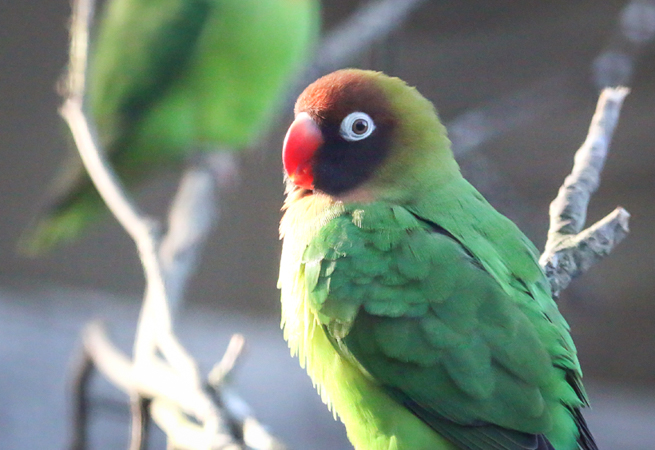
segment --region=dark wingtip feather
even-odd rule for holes
[[[537,438],[537,446],[536,450],[555,450],[551,443],[546,439],[544,435],[538,435]]]
[[[576,423],[579,433],[578,442],[580,450],[598,450],[598,447],[592,434],[579,408],[572,409],[572,414]]]
[[[538,435],[521,432],[485,423],[479,423],[468,425],[459,424],[444,418],[433,411],[429,411],[417,403],[408,398],[401,392],[394,389],[388,388],[387,392],[393,397],[404,405],[418,417],[439,434],[463,450],[556,450],[543,435]]]

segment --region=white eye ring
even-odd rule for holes
[[[346,141],[358,141],[366,138],[371,135],[376,128],[374,122],[369,115],[363,112],[353,112],[344,118],[340,126],[340,134]]]

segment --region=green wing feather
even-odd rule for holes
[[[317,313],[329,338],[340,354],[362,368],[393,397],[441,434],[465,449],[515,449],[536,448],[538,435],[545,434],[557,448],[576,448],[575,422],[570,413],[584,403],[568,380],[573,372],[557,363],[560,359],[577,361],[573,350],[567,346],[567,329],[549,319],[528,288],[509,294],[476,257],[447,231],[401,207],[382,203],[346,205],[344,213],[322,228],[303,254],[303,267],[310,305]]]
[[[189,61],[194,55],[194,49],[209,18],[216,6],[209,0],[163,0],[151,1],[115,0],[107,3],[91,55],[88,94],[91,111],[97,123],[101,141],[110,152],[121,147],[121,141],[126,139],[138,128],[143,117],[170,87],[172,82],[184,71]]]

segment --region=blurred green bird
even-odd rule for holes
[[[179,163],[197,151],[234,151],[252,146],[270,124],[290,82],[308,59],[318,37],[320,26],[320,0],[110,0],[105,5],[91,50],[88,75],[87,104],[98,131],[99,142],[124,183],[130,187],[163,166]],[[105,206],[83,167],[79,155],[75,154],[68,159],[50,191],[47,206],[22,236],[18,247],[24,254],[37,255],[47,251],[56,245],[76,238],[83,228],[100,216]]]

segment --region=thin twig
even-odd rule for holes
[[[547,242],[540,261],[550,281],[553,294],[556,298],[573,278],[585,271],[594,263],[609,253],[628,233],[628,212],[619,207],[612,213],[586,230],[581,231],[585,224],[588,204],[591,196],[599,186],[601,173],[624,98],[630,91],[626,88],[606,88],[602,92],[585,141],[576,153],[571,174],[567,177],[550,207],[550,225]]]
[[[225,352],[221,360],[212,368],[207,377],[207,382],[213,389],[218,390],[235,367],[243,351],[245,344],[245,339],[242,335],[237,333],[232,336]]]
[[[170,308],[173,313],[179,309],[187,281],[196,268],[201,250],[216,220],[217,213],[216,184],[213,171],[205,165],[195,164],[186,170],[183,175],[171,206],[168,221],[168,231],[161,244],[159,251],[160,259],[165,271]]]
[[[138,366],[112,344],[103,325],[96,321],[87,325],[83,333],[83,345],[87,354],[91,356],[96,367],[110,382],[125,392],[138,394],[145,398],[152,399],[159,399],[175,406],[182,412],[192,415],[201,423],[208,421],[216,421],[213,403],[198,384],[190,384],[168,365],[162,361],[154,360],[147,366]],[[221,427],[219,423],[215,423],[214,432],[204,431],[205,435],[225,434],[225,426]]]
[[[130,450],[146,450],[149,436],[150,421],[149,414],[149,407],[151,403],[151,400],[136,393],[130,400],[131,412],[132,419],[131,426]]]
[[[203,435],[212,436],[221,428],[220,414],[203,389],[194,360],[189,356],[173,335],[166,278],[159,256],[160,238],[158,224],[144,216],[126,193],[97,144],[94,132],[84,113],[83,107],[85,76],[87,63],[88,33],[93,4],[91,0],[77,0],[73,5],[70,58],[66,87],[66,99],[60,111],[70,128],[83,162],[92,180],[106,204],[136,244],[144,268],[146,279],[146,289],[134,346],[134,364],[113,349],[109,342],[90,339],[101,346],[87,352],[100,370],[138,402],[162,394],[172,396],[184,411],[199,421],[203,427]],[[143,433],[137,432],[147,426],[147,411],[134,415],[132,449],[144,446]],[[182,293],[185,282],[179,279],[174,283],[176,293]],[[188,254],[196,252],[199,246],[188,249],[178,249],[177,253]],[[157,350],[161,351],[168,362],[159,361]],[[207,233],[204,229],[199,235],[201,243]],[[189,269],[183,274],[188,280]],[[205,195],[203,199],[212,199],[211,195]],[[185,228],[174,224],[173,229]],[[172,374],[168,364],[176,371]],[[181,389],[169,389],[178,385]],[[190,240],[182,240],[183,245]]]
[[[177,405],[169,403],[159,398],[152,401],[151,412],[153,418],[167,436],[169,448],[180,450],[199,450],[210,449],[233,450],[243,450],[243,446],[239,443],[236,443],[233,436],[228,433],[217,433],[209,437],[203,427],[189,420],[179,409]]]
[[[74,401],[72,414],[73,414],[71,435],[71,439],[69,447],[72,450],[84,450],[87,446],[87,425],[89,413],[89,407],[88,390],[90,378],[94,370],[94,366],[93,361],[83,345],[79,352],[79,355],[74,362],[73,373],[74,375],[71,384]]]

